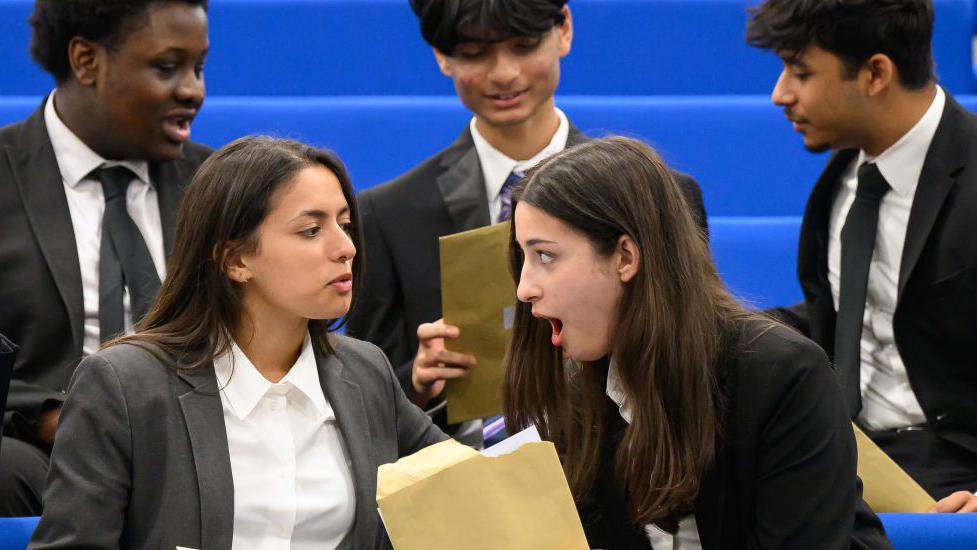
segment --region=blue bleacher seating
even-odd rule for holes
[[[210,9],[212,50],[206,74],[211,95],[451,95],[451,83],[438,72],[429,47],[423,42],[407,0],[213,0]],[[774,55],[753,49],[744,43],[746,8],[757,0],[570,0],[576,24],[573,52],[564,61],[560,92],[569,95],[593,95],[768,94],[780,66]],[[939,76],[951,92],[960,94],[977,92],[971,56],[974,19],[972,0],[935,0],[934,48]],[[32,63],[27,52],[30,31],[26,20],[32,10],[33,0],[0,0],[0,58],[5,60],[4,74],[18,77],[0,79],[0,95],[42,95],[52,86],[50,78]]]
[[[23,550],[27,547],[30,537],[39,521],[38,517],[17,517],[13,518],[0,518],[0,550]]]
[[[977,514],[903,514],[889,513],[879,515],[893,544],[894,550],[972,550],[977,547]]]

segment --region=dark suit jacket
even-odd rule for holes
[[[7,433],[30,441],[35,436],[34,422],[46,401],[62,401],[64,390],[82,355],[84,313],[81,277],[76,243],[58,164],[46,130],[43,103],[27,120],[0,129],[0,236],[0,331],[21,347],[16,361],[4,425]],[[166,254],[172,246],[176,210],[184,189],[196,169],[211,150],[203,145],[189,143],[184,146],[183,157],[172,161],[150,163],[150,177],[157,190]]]
[[[417,325],[439,319],[442,315],[438,237],[486,226],[491,223],[481,164],[468,126],[452,145],[390,182],[360,192],[358,201],[363,221],[365,264],[363,284],[355,309],[349,316],[347,334],[375,343],[388,355],[406,392],[411,392],[411,366],[418,347]],[[700,188],[690,176],[675,173],[704,231],[706,218]],[[567,147],[578,144],[589,139],[571,124]]]
[[[938,436],[977,454],[977,364],[973,343],[977,333],[977,224],[974,217],[977,212],[977,117],[963,109],[948,93],[944,111],[923,166],[909,218],[898,283],[898,299],[893,319],[895,341],[915,394],[930,425]],[[830,210],[843,171],[858,156],[855,150],[842,150],[831,158],[812,192],[805,211],[800,235],[798,274],[805,297],[805,307],[781,311],[785,319],[804,330],[832,356],[836,314],[827,277],[828,230]]]
[[[860,503],[861,488],[856,475],[856,448],[850,424],[844,412],[838,383],[823,351],[807,339],[780,325],[764,332],[762,325],[752,321],[740,338],[740,348],[719,366],[720,386],[726,407],[715,465],[704,478],[693,508],[703,549],[779,548],[823,550],[854,547],[889,548],[879,521],[866,508],[860,532],[866,534],[867,544],[853,542],[856,509]],[[591,547],[623,550],[651,548],[641,527],[631,522],[624,494],[613,473],[613,459],[625,426],[614,403],[607,399],[607,427],[597,482],[579,507]]]
[[[61,418],[44,499],[44,513],[29,548],[172,548],[179,546],[209,550],[230,550],[233,527],[233,481],[221,401],[212,364],[199,369],[179,371],[141,347],[124,343],[88,356],[77,369]],[[356,497],[355,525],[347,546],[359,550],[391,548],[376,511],[376,468],[446,438],[422,411],[407,401],[382,353],[375,346],[337,335],[334,356],[316,355],[322,389],[334,410],[351,465]]]

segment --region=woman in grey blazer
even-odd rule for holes
[[[153,306],[134,335],[118,338],[81,363],[72,379],[53,452],[43,515],[29,548],[191,548],[212,550],[251,547],[386,548],[390,545],[375,510],[376,468],[445,438],[424,413],[407,401],[384,355],[372,345],[331,333],[351,308],[361,270],[357,209],[350,181],[340,161],[331,154],[288,140],[248,136],[225,146],[203,164],[187,190],[179,212],[176,240],[167,278]],[[280,518],[274,532],[260,519],[270,515]],[[310,492],[307,487],[340,487],[348,490]],[[253,410],[240,405],[251,394]],[[286,464],[279,479],[276,461]]]

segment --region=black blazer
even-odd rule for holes
[[[937,435],[977,454],[977,361],[974,350],[974,339],[977,334],[977,227],[974,216],[977,211],[977,118],[947,94],[944,112],[925,159],[910,214],[898,283],[898,298],[893,320],[895,341],[906,368],[909,380],[927,420]],[[808,200],[801,228],[797,271],[805,298],[804,307],[780,311],[785,319],[805,331],[832,356],[836,315],[827,278],[828,229],[830,210],[843,172],[857,156],[857,150],[841,150],[830,159]]]
[[[62,412],[44,498],[44,512],[29,549],[82,548],[172,548],[179,546],[208,550],[231,550],[233,527],[233,480],[222,406],[212,365],[182,372],[140,346],[126,344],[109,347],[85,359],[78,368]],[[391,547],[376,510],[376,468],[446,438],[422,411],[407,401],[382,353],[373,345],[337,335],[334,340],[335,355],[316,354],[320,383],[335,413],[351,467],[356,497],[354,528],[341,547],[359,550],[387,549]]]
[[[347,334],[375,343],[388,355],[406,392],[411,392],[411,366],[418,347],[417,325],[438,320],[442,315],[438,237],[490,225],[491,221],[481,167],[470,130],[467,126],[453,144],[392,181],[363,191],[357,196],[363,222],[365,265],[362,291],[347,324]],[[705,231],[706,217],[700,189],[695,181],[687,175],[674,173],[695,215]],[[589,139],[571,123],[567,147],[579,144]]]
[[[0,129],[0,236],[0,331],[20,347],[11,384],[7,413],[4,418],[5,432],[30,441],[37,430],[33,425],[45,401],[63,401],[63,391],[82,355],[84,312],[81,276],[76,244],[60,171],[44,122],[44,102],[28,119]],[[150,177],[157,190],[165,248],[168,256],[173,241],[176,210],[185,186],[211,149],[203,145],[189,143],[184,146],[183,157],[172,161],[150,163]]]
[[[740,338],[739,350],[719,365],[720,386],[724,401],[723,426],[715,464],[704,478],[693,509],[703,549],[779,548],[822,550],[856,547],[889,548],[878,519],[865,508],[859,511],[866,514],[860,531],[868,543],[853,541],[857,509],[860,505],[861,487],[856,475],[856,449],[850,423],[844,412],[838,383],[823,351],[803,337],[780,325],[765,331],[760,323],[751,322]],[[613,474],[613,458],[625,426],[614,403],[607,398],[607,427],[597,481],[579,506],[590,547],[623,550],[651,548],[642,528],[631,521],[623,493]]]

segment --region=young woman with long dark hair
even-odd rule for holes
[[[136,334],[118,339],[84,360],[73,377],[53,452],[44,512],[30,548],[292,548],[389,548],[375,505],[377,467],[446,438],[426,416],[406,399],[384,355],[375,346],[331,333],[354,300],[361,273],[359,221],[351,183],[340,161],[329,153],[288,140],[249,136],[228,144],[203,163],[186,192],[179,211],[173,255],[160,293]]]
[[[638,140],[616,137],[590,141],[555,155],[537,167],[517,190],[509,257],[519,300],[512,342],[506,358],[505,411],[510,430],[535,423],[543,437],[557,444],[592,547],[602,548],[799,548],[823,549],[851,547],[859,489],[855,445],[835,377],[823,351],[804,337],[741,306],[725,288],[713,264],[707,242],[692,217],[680,189],[656,153]]]

